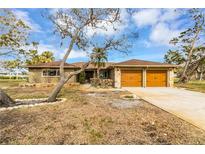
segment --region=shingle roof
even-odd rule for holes
[[[170,67],[176,67],[176,65],[168,64],[169,63],[164,63],[149,61],[134,59],[130,59],[132,60],[122,61],[124,62],[115,63],[114,66],[155,66]]]
[[[53,61],[55,62],[43,63],[33,65],[29,65],[26,67],[31,68],[56,68],[60,67],[60,65],[61,61]],[[67,68],[76,68],[76,66],[71,64],[65,63],[64,62],[64,67]]]

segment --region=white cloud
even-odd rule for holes
[[[72,50],[69,56],[68,55],[68,59],[71,58],[71,59],[76,58],[83,58],[87,56],[87,53],[85,51],[81,50]],[[61,60],[64,56],[66,51],[65,49],[63,53],[62,51],[59,55],[61,55],[59,57]]]
[[[51,51],[55,54],[54,55],[58,53],[60,51],[53,46],[48,44],[46,44],[40,43],[38,46],[38,53],[40,54],[45,51]]]
[[[138,27],[140,27],[152,25],[156,24],[159,18],[161,12],[160,9],[142,9],[142,10],[133,14],[133,17],[134,21]]]
[[[77,50],[72,50],[69,56],[69,58],[82,58],[87,56],[87,53],[85,51]]]
[[[181,31],[169,28],[169,26],[167,24],[163,23],[159,23],[155,26],[154,26],[150,34],[149,39],[151,41],[154,43],[165,45],[169,45],[169,41],[174,37],[178,36],[180,32]]]
[[[133,15],[133,19],[137,26],[140,28],[144,26],[151,26],[155,25],[160,22],[170,22],[179,18],[180,15],[179,12],[174,9],[141,9],[141,10],[137,12]]]
[[[180,29],[180,27],[181,21],[179,20],[180,14],[179,12],[174,9],[141,9],[133,15],[133,19],[135,23],[138,28],[142,28],[146,26],[150,26],[151,27],[151,31],[149,37],[147,38],[149,39],[144,41],[144,45],[147,47],[149,47],[155,45],[169,45],[169,41],[174,37],[175,37],[179,34],[182,29]]]
[[[54,57],[57,59],[62,59],[64,56],[67,49],[58,49],[56,48],[52,45],[40,43],[38,47],[38,50],[39,54],[40,54],[45,51],[52,51],[54,53]],[[82,58],[87,56],[87,53],[85,51],[81,50],[72,50],[68,58],[68,59],[71,58],[71,59],[76,58]]]
[[[25,11],[17,10],[13,10],[14,14],[16,15],[18,19],[20,19],[25,22],[25,24],[29,26],[30,27],[32,32],[41,32],[41,28],[39,24],[38,24],[29,17],[29,13]]]
[[[63,48],[59,48],[59,49],[52,45],[48,44],[41,43],[38,45],[38,49],[37,49],[39,54],[40,54],[45,51],[49,51],[53,52],[54,56],[56,60],[59,60],[63,58],[67,49],[65,48],[61,49]],[[68,59],[81,58],[87,57],[87,52],[86,52],[82,50],[75,50],[73,49],[70,54],[68,58]],[[33,48],[31,47],[30,47],[31,49]]]
[[[162,21],[160,22],[165,21],[169,22],[177,19],[181,16],[180,15],[179,11],[176,11],[176,9],[163,9],[161,12],[161,17],[160,15],[159,21]]]

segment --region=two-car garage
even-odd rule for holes
[[[175,65],[164,63],[149,61],[134,59],[129,60],[125,61],[118,63],[117,62],[114,66],[114,87],[118,88],[125,87],[172,87],[174,83],[174,70],[177,66]]]
[[[166,87],[167,85],[167,70],[121,70],[121,87],[144,87],[142,86],[151,87]]]

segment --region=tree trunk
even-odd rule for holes
[[[192,57],[195,44],[196,41],[201,30],[201,29],[200,27],[197,31],[195,36],[191,45],[191,48],[188,55],[187,61],[186,61],[184,69],[179,81],[183,83],[187,82],[188,81],[187,70],[189,65],[191,61],[191,57]]]
[[[202,81],[203,77],[203,71],[201,71],[200,75],[200,79],[198,80]]]
[[[198,78],[198,71],[196,71],[195,74],[195,80],[199,79]]]
[[[66,82],[65,81],[66,79],[65,78],[64,65],[73,47],[77,37],[78,33],[78,31],[77,31],[71,40],[67,51],[66,52],[60,65],[60,80],[56,86],[51,93],[48,99],[49,103],[50,102],[56,101],[57,96],[63,87]]]
[[[57,96],[61,90],[65,83],[65,81],[64,80],[60,80],[57,85],[54,89],[50,95],[48,99],[48,102],[52,102],[56,101]]]
[[[90,63],[90,61],[88,62],[81,67],[81,69],[70,73],[66,78],[66,79],[64,78],[63,80],[62,77],[56,86],[51,93],[47,100],[48,102],[52,102],[56,101],[56,99],[58,95],[63,87],[66,82],[67,84],[67,82],[71,77],[80,73],[85,70]]]
[[[204,71],[203,66],[202,64],[200,71],[201,71],[200,74],[200,79],[198,80],[202,81],[203,79],[203,75]]]
[[[14,104],[16,102],[14,100],[7,95],[4,91],[0,89],[0,107],[8,107]]]
[[[205,55],[203,56],[198,60],[191,64],[188,70],[190,70],[187,72],[188,76],[194,75],[192,74],[198,69],[200,65],[205,59]]]

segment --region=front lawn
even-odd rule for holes
[[[16,87],[21,83],[23,83],[27,81],[23,79],[0,79],[0,88]]]
[[[175,86],[181,88],[187,88],[185,89],[196,91],[205,93],[205,81],[189,81],[189,82],[184,84],[180,83],[176,83]]]
[[[129,93],[125,91],[107,90],[98,90],[88,91],[78,86],[64,88],[60,94],[60,97],[67,98],[67,101],[57,104],[48,105],[25,108],[21,108],[8,111],[0,111],[0,144],[205,144],[205,131],[202,130],[182,120],[177,117],[158,108],[144,101],[140,101],[135,107],[129,108],[120,108],[112,106],[113,102],[117,103],[117,101],[121,99],[121,96],[128,95]],[[20,88],[15,86],[4,90],[14,98],[20,98],[47,97],[52,88],[36,88],[32,87],[26,88]]]

